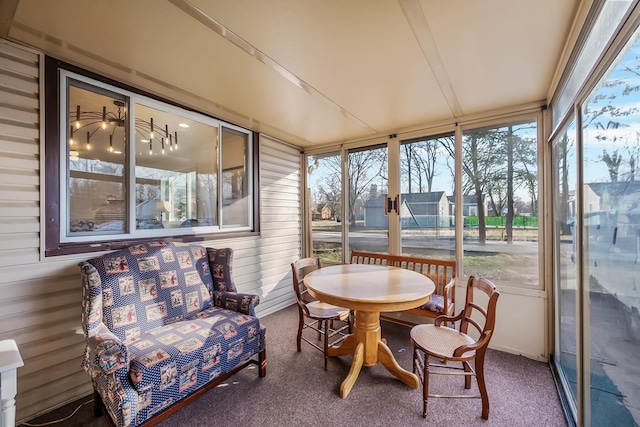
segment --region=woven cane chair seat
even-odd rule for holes
[[[313,301],[306,304],[307,307],[311,316],[318,318],[338,318],[343,321],[348,319],[350,312],[351,311],[342,307],[338,307],[333,305],[318,301]]]
[[[422,350],[431,355],[440,358],[453,358],[453,354],[456,348],[465,345],[471,345],[476,341],[469,336],[454,329],[443,326],[436,326],[431,324],[417,325],[412,329],[410,334],[414,344]],[[474,357],[476,351],[470,351],[463,354],[461,358],[465,359]]]

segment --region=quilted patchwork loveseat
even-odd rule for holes
[[[195,245],[183,245],[170,242],[156,242],[132,246],[80,263],[83,288],[83,323],[86,345],[83,367],[93,381],[96,415],[100,414],[104,406],[116,426],[135,426],[154,423],[251,363],[258,365],[260,378],[266,374],[265,330],[255,315],[254,307],[259,303],[259,296],[237,293],[232,277],[233,250],[208,248]]]

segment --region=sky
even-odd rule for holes
[[[587,106],[590,111],[599,110],[606,106],[611,106],[615,110],[629,113],[623,117],[617,117],[611,114],[603,114],[598,121],[605,127],[610,123],[620,123],[619,128],[602,130],[592,126],[584,130],[583,134],[584,154],[584,182],[606,182],[610,180],[606,165],[600,159],[605,148],[610,155],[616,150],[624,157],[619,170],[620,174],[629,173],[629,159],[632,153],[640,154],[640,92],[632,91],[628,94],[623,94],[623,89],[628,86],[640,89],[640,77],[627,69],[640,72],[640,42],[632,42],[630,47],[618,62],[614,63],[610,72],[591,95]],[[619,86],[607,87],[605,81],[621,80],[625,83]],[[598,96],[605,96],[605,99],[597,99]],[[598,140],[598,136],[607,138]]]

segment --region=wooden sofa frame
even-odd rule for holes
[[[148,427],[153,426],[200,397],[212,389],[216,387],[246,367],[252,364],[257,366],[259,377],[262,378],[266,376],[266,349],[263,349],[258,355],[258,360],[251,358],[232,369],[194,392],[138,426],[139,427]],[[93,397],[94,397],[93,409],[95,418],[99,418],[105,415],[106,424],[111,427],[117,426],[110,417],[99,393],[94,389]]]
[[[418,307],[402,312],[430,318],[435,318],[441,315],[453,316],[455,311],[455,297],[456,261],[434,259],[399,255],[392,255],[380,253],[373,253],[362,251],[351,251],[350,264],[367,264],[392,266],[412,270],[427,276],[433,281],[436,286],[435,293],[444,297],[444,313],[427,310]],[[405,320],[403,320],[381,314],[381,319],[387,320],[408,325],[415,325],[415,323]]]

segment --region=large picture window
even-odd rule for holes
[[[113,248],[126,241],[154,238],[202,239],[204,235],[253,232],[255,228],[253,210],[256,205],[253,188],[254,136],[249,130],[182,108],[75,70],[60,68],[56,65],[55,79],[50,70],[47,78],[48,93],[57,94],[55,103],[48,100],[47,109],[55,109],[56,115],[47,110],[47,120],[56,117],[55,125],[47,124],[47,220],[46,246],[48,255],[78,252],[92,248]]]

